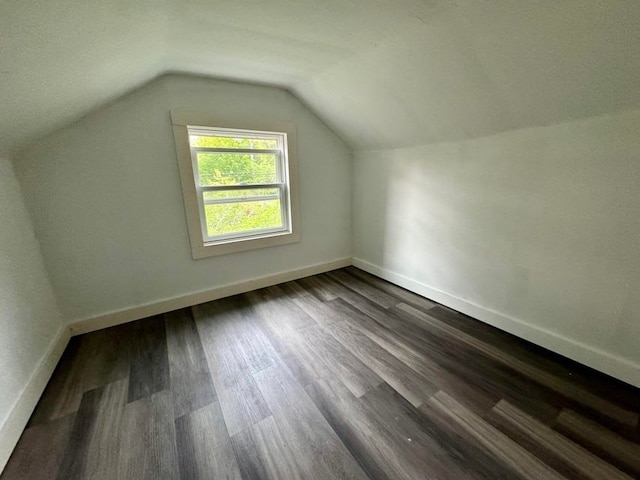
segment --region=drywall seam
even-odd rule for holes
[[[370,273],[393,283],[500,329],[529,341],[635,386],[640,388],[640,365],[621,357],[525,322],[460,298],[359,258],[353,257],[353,265]]]
[[[72,335],[78,335],[144,318],[238,294],[321,273],[352,265],[352,260],[349,256],[331,261],[294,269],[235,283],[225,285],[208,290],[162,300],[156,302],[117,311],[71,323],[69,328]]]
[[[16,400],[0,429],[0,472],[2,472],[10,456],[25,428],[31,415],[51,377],[70,339],[70,333],[67,326],[61,326],[46,352],[30,377],[26,385]]]

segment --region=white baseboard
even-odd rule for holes
[[[624,358],[523,321],[473,303],[429,286],[405,276],[368,262],[362,259],[353,257],[353,265],[370,273],[467,315],[581,363],[635,386],[640,388],[640,365]]]
[[[32,413],[68,343],[70,338],[68,327],[64,326],[59,329],[49,348],[32,374],[27,384],[15,402],[8,416],[0,428],[0,473],[2,472],[10,456],[26,426]]]
[[[346,257],[327,262],[312,265],[297,269],[285,271],[245,281],[225,285],[208,290],[162,300],[152,303],[109,313],[99,316],[71,323],[69,328],[72,335],[77,335],[109,327],[187,307],[254,290],[305,277],[333,270],[351,265],[352,261],[350,257]]]

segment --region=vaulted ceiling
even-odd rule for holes
[[[640,107],[640,2],[636,0],[125,0],[3,0],[0,4],[0,155],[10,156],[26,144],[77,119],[98,106],[166,72],[175,71],[277,85],[292,90],[355,149],[388,148],[467,138],[516,128],[553,123],[620,110]]]

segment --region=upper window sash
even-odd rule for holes
[[[213,187],[212,185],[202,185],[198,164],[198,153],[218,153],[250,155],[274,155],[275,159],[276,177],[277,182],[273,183],[244,183],[240,185],[260,185],[283,184],[288,181],[288,173],[285,163],[284,146],[282,143],[283,138],[278,138],[279,149],[242,149],[211,147],[202,147],[190,146],[192,166],[196,188]],[[233,184],[231,185],[215,185],[215,187],[229,187],[241,184]]]

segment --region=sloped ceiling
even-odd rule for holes
[[[528,126],[548,124],[640,106],[640,2],[633,0],[476,0],[461,1],[411,0],[3,0],[0,4],[0,155],[11,156],[27,143],[82,116],[94,108],[166,72],[175,71],[271,84],[288,88],[309,105],[355,149],[389,148],[460,139]]]

